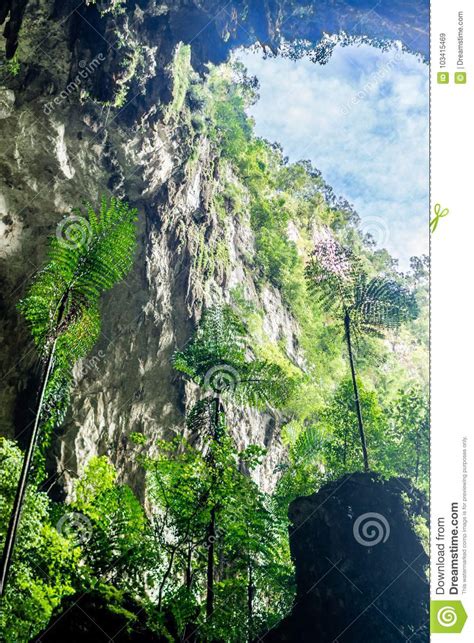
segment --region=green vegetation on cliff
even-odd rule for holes
[[[67,620],[68,611],[61,612],[60,600],[76,592],[102,597],[107,610],[126,619],[131,637],[142,609],[150,630],[164,640],[249,641],[269,630],[290,610],[294,594],[294,579],[287,535],[289,503],[298,496],[311,494],[339,476],[364,469],[359,412],[363,419],[370,468],[384,477],[403,476],[423,491],[428,483],[427,328],[427,259],[413,258],[411,271],[401,274],[394,259],[360,232],[358,215],[348,203],[336,197],[319,172],[308,162],[289,163],[278,145],[257,138],[245,108],[257,97],[258,85],[239,64],[211,68],[204,81],[190,68],[190,47],[180,46],[172,66],[175,87],[164,119],[167,127],[181,129],[189,143],[188,171],[199,161],[198,148],[205,142],[212,151],[214,184],[205,213],[219,223],[210,239],[192,226],[177,232],[196,236],[191,268],[205,283],[232,271],[235,248],[230,247],[228,229],[238,227],[248,232],[249,244],[240,260],[262,299],[270,292],[280,301],[295,329],[292,347],[284,336],[271,339],[266,330],[264,309],[248,291],[244,280],[230,290],[227,304],[206,310],[188,345],[175,355],[174,366],[196,396],[190,401],[182,436],[151,444],[143,434],[131,434],[135,461],[145,476],[144,506],[128,486],[121,484],[106,457],[91,459],[68,502],[55,505],[43,493],[28,489],[10,585],[2,602],[2,625],[9,641],[23,641],[36,636],[52,617]],[[238,450],[232,437],[239,431],[239,416],[246,407],[272,414],[286,455],[275,471],[274,493],[264,493],[253,480],[266,451],[260,444]],[[318,295],[332,268],[321,261],[316,278],[309,268],[317,243],[341,248],[357,260],[359,278],[352,284],[350,313],[355,314],[353,356],[356,374],[351,379],[337,284]],[[18,475],[21,455],[14,443],[1,442],[0,459],[5,471],[0,490],[0,509],[6,518],[13,500],[12,476]],[[393,302],[412,308],[395,323],[387,323]],[[377,309],[370,331],[361,322]],[[371,284],[386,284],[374,294]],[[365,307],[369,294],[373,308]],[[357,382],[358,405],[353,398]]]
[[[350,373],[347,358],[347,348],[340,339],[344,328],[340,309],[353,311],[353,355],[357,373],[366,392],[380,410],[377,421],[372,417],[370,404],[363,411],[376,431],[384,436],[380,447],[386,449],[383,471],[387,474],[401,473],[403,468],[397,456],[402,437],[395,430],[394,409],[399,408],[405,391],[418,390],[413,406],[427,408],[428,354],[428,278],[426,257],[413,257],[409,273],[399,272],[395,259],[384,249],[376,248],[370,236],[361,234],[358,216],[350,204],[336,196],[318,171],[307,161],[289,163],[279,146],[256,137],[253,132],[253,122],[246,114],[246,107],[258,99],[256,79],[249,78],[240,63],[211,69],[207,81],[196,85],[190,82],[188,99],[192,105],[196,94],[200,95],[199,112],[205,132],[219,151],[218,174],[220,181],[214,196],[214,204],[225,230],[226,222],[233,219],[252,229],[255,244],[243,259],[262,290],[269,286],[278,290],[298,326],[298,361],[288,351],[283,342],[271,343],[263,330],[263,312],[250,301],[243,285],[233,290],[233,303],[253,336],[257,353],[273,358],[286,368],[287,373],[302,379],[283,409],[289,421],[282,432],[291,450],[301,433],[307,431],[321,439],[331,439],[331,431],[322,420],[339,395],[341,383]],[[336,282],[318,277],[308,282],[308,266],[317,245],[341,247],[357,268],[351,292],[342,302]],[[363,467],[363,460],[358,457],[334,469],[327,461],[327,449],[318,451],[319,468],[328,477]],[[416,476],[418,484],[427,485],[427,469]],[[368,436],[368,450],[379,450]],[[421,425],[426,436],[428,426],[424,420]],[[382,422],[388,422],[390,428],[385,430]]]

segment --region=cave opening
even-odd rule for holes
[[[353,209],[363,234],[378,250],[387,249],[393,256],[401,270],[409,270],[411,256],[428,255],[429,120],[428,66],[421,55],[408,52],[399,41],[383,47],[361,42],[335,44],[322,65],[309,55],[295,59],[280,55],[262,56],[259,46],[233,52],[232,59],[243,63],[249,75],[257,77],[259,88],[254,102],[246,111],[254,119],[256,134],[269,141],[280,144],[284,155],[290,162],[310,160],[334,192],[334,197]]]
[[[125,247],[129,272],[98,304],[103,322],[96,346],[74,363],[50,408],[61,411],[51,427],[46,494],[29,498],[31,550],[25,550],[25,568],[13,570],[12,609],[6,610],[8,632],[44,633],[42,640],[64,640],[80,631],[93,636],[95,625],[76,604],[77,600],[111,638],[134,640],[313,640],[316,629],[322,640],[344,639],[355,618],[354,639],[394,641],[426,632],[426,497],[429,473],[428,375],[427,146],[427,3],[383,0],[375,6],[369,0],[307,1],[191,0],[162,3],[147,0],[48,4],[10,0],[0,14],[10,20],[6,33],[7,74],[0,123],[5,139],[2,162],[9,175],[5,204],[16,243],[8,246],[5,300],[8,386],[3,389],[5,438],[0,444],[14,471],[21,465],[21,450],[10,440],[29,420],[9,408],[28,407],[31,360],[17,361],[25,352],[27,330],[17,313],[18,289],[28,289],[23,256],[31,260],[42,277],[48,235],[61,246],[83,234],[96,230],[98,214],[76,209],[86,198],[98,205],[103,194],[138,209],[136,244],[120,240],[93,263],[98,272]],[[393,578],[403,574],[406,551],[415,566],[382,606],[386,615],[365,608],[337,567],[340,560],[362,596],[376,597]],[[14,584],[32,560],[28,592],[55,597],[40,615],[25,608]],[[35,561],[54,569],[48,546],[50,536],[66,562],[54,577],[38,577]],[[361,526],[375,514],[379,517],[373,542]],[[80,315],[87,297],[82,293],[67,323]],[[76,236],[63,234],[67,222],[79,223]],[[59,54],[52,59],[37,52],[52,45]],[[13,498],[12,474],[4,487]],[[106,217],[114,202],[105,201]]]

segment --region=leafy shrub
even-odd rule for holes
[[[57,523],[53,517],[53,506],[46,494],[29,487],[26,494],[15,551],[8,582],[3,596],[0,600],[0,628],[2,639],[12,643],[30,640],[46,626],[54,609],[60,602],[63,597],[73,593],[79,581],[79,568],[80,550],[73,540],[63,536],[56,528]],[[3,547],[10,512],[22,463],[22,453],[15,443],[4,438],[0,438],[0,547]]]

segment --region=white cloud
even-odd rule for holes
[[[406,267],[410,256],[427,252],[428,242],[428,68],[417,57],[394,50],[386,52],[365,45],[358,47],[338,47],[327,65],[321,66],[304,59],[296,62],[281,58],[264,60],[257,53],[239,52],[239,58],[261,82],[261,100],[250,110],[256,121],[256,134],[281,143],[290,160],[310,158],[336,192],[354,204],[361,218],[383,217],[388,231],[385,246],[400,260],[402,267]]]

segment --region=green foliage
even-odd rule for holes
[[[290,608],[292,597],[292,571],[286,536],[286,525],[274,514],[271,499],[260,491],[251,479],[238,470],[243,462],[250,471],[257,467],[263,454],[262,449],[252,445],[239,454],[225,431],[218,442],[209,436],[204,439],[203,454],[183,439],[159,443],[159,457],[146,459],[148,499],[154,508],[153,516],[154,532],[163,558],[155,581],[158,587],[158,604],[165,610],[171,610],[181,636],[189,623],[199,627],[201,640],[245,640],[249,635],[270,627]],[[215,609],[211,620],[206,618],[204,610],[205,564],[210,543],[209,524],[211,508],[215,510],[217,529],[213,538],[216,561],[216,586]],[[248,596],[249,582],[254,596],[254,609],[251,620],[248,614]]]
[[[193,235],[196,246],[195,255],[193,258],[193,268],[198,274],[200,279],[203,283],[212,278],[217,270],[221,270],[229,264],[229,250],[228,245],[225,239],[214,240],[210,243],[206,238],[205,230],[200,229]]]
[[[255,88],[246,76],[241,76],[242,66],[237,65],[232,66],[212,67],[206,84],[206,108],[209,120],[208,127],[209,135],[218,145],[225,157],[233,161],[238,165],[247,162],[247,148],[252,132],[252,127],[249,119],[245,113],[245,108],[255,101]],[[233,83],[239,74],[243,82]]]
[[[352,383],[350,379],[343,379],[328,404],[320,411],[314,424],[302,425],[295,422],[286,426],[284,436],[288,449],[288,462],[280,466],[281,474],[277,487],[275,500],[283,513],[294,498],[313,493],[329,480],[337,478],[345,474],[363,470],[363,464]],[[390,406],[384,406],[375,392],[370,390],[359,379],[358,386],[360,400],[364,413],[364,426],[373,469],[385,477],[404,476],[420,489],[429,490],[429,408],[426,395],[418,384],[409,384],[405,390],[400,390]]]
[[[249,404],[258,408],[285,403],[294,383],[277,363],[251,357],[254,353],[245,326],[230,308],[216,306],[205,311],[198,329],[184,351],[174,354],[174,366],[200,385],[207,395],[199,400],[189,414],[188,427],[192,436],[201,443],[204,456],[193,454],[192,477],[182,472],[177,478],[180,486],[191,482],[191,490],[188,486],[179,506],[192,508],[193,525],[184,511],[186,527],[187,567],[184,577],[191,578],[190,565],[194,555],[206,562],[207,577],[215,578],[214,590],[206,589],[206,618],[199,606],[199,595],[194,595],[197,611],[197,618],[204,640],[242,640],[253,637],[261,628],[270,627],[290,606],[292,595],[291,579],[292,574],[286,539],[286,520],[272,510],[270,501],[249,478],[239,471],[243,465],[250,471],[259,465],[265,451],[253,444],[238,455],[228,433],[226,403]],[[162,474],[157,476],[162,502],[165,495],[168,499],[165,515],[172,516],[169,506],[182,496],[174,488],[163,493],[163,482],[167,477]],[[168,533],[182,533],[175,518],[174,527],[163,530]],[[191,583],[187,582],[186,591],[191,600]],[[197,526],[197,537],[189,537]],[[181,458],[190,451],[186,447]]]
[[[38,491],[30,486],[27,491],[24,507],[8,584],[0,603],[0,628],[2,639],[11,643],[32,640],[47,624],[55,607],[59,604],[63,597],[73,593],[78,579],[80,550],[75,545],[74,541],[65,537],[56,530],[52,514],[52,505],[46,494]],[[22,462],[22,453],[14,443],[4,438],[0,438],[0,548],[4,544],[9,515]]]
[[[142,589],[147,557],[151,555],[150,535],[147,520],[142,506],[129,487],[117,484],[115,469],[104,456],[90,459],[83,475],[74,486],[74,501],[66,507],[67,512],[77,512],[80,518],[77,522],[85,533],[85,544],[83,550],[84,559],[90,571],[91,577],[90,582],[94,584],[96,578],[105,579],[121,589],[133,590]]]
[[[62,421],[68,405],[73,365],[76,361],[85,356],[95,343],[100,331],[99,299],[102,294],[111,288],[126,275],[131,268],[135,246],[135,231],[136,211],[118,199],[113,198],[108,201],[103,197],[98,214],[89,204],[84,213],[77,209],[59,224],[57,235],[51,238],[46,266],[36,276],[19,308],[29,326],[36,346],[45,359],[54,346],[54,366],[46,390],[43,409],[43,451],[46,446],[51,430]]]
[[[405,389],[400,390],[390,409],[393,437],[396,443],[396,468],[398,473],[412,479],[416,485],[428,492],[429,488],[429,406],[427,396],[419,384],[413,384]]]
[[[129,439],[133,444],[138,445],[145,445],[147,441],[147,440],[146,436],[142,433],[137,432],[133,432],[129,434]]]
[[[417,317],[419,311],[415,294],[397,280],[378,275],[370,279],[362,267],[360,259],[356,257],[350,249],[342,246],[330,235],[316,243],[314,251],[306,268],[306,274],[311,292],[327,311],[342,310],[343,315],[348,313],[353,330],[379,335],[382,330],[397,328],[403,323]]]
[[[298,263],[298,254],[295,244],[287,241],[278,230],[269,226],[262,226],[257,235],[257,243],[259,250],[259,258],[263,273],[277,288],[286,289],[287,294],[290,287],[291,277],[295,270]]]
[[[280,366],[269,361],[251,358],[252,350],[247,332],[243,324],[230,308],[215,306],[204,311],[202,320],[194,337],[184,350],[174,354],[174,367],[188,376],[204,389],[234,401],[239,404],[247,404],[259,408],[264,408],[269,405],[282,405],[290,395],[295,383],[287,377]]]
[[[7,61],[6,65],[7,71],[11,76],[15,77],[19,75],[21,66],[17,56],[15,55],[12,59]]]
[[[124,13],[126,0],[86,0],[86,5],[97,5],[98,10],[101,15],[105,15],[109,14],[118,15]]]
[[[220,637],[225,638],[226,625],[232,633],[235,641],[245,640],[269,629],[290,609],[293,597],[293,570],[287,545],[286,520],[280,519],[270,498],[261,492],[249,478],[240,474],[232,490],[232,494],[227,496],[219,521],[221,531],[225,534],[220,540],[219,554],[225,562],[227,568],[221,581],[218,591],[222,592],[222,600],[217,599],[218,611],[216,615]],[[248,598],[249,588],[253,598],[251,615],[249,612]],[[241,591],[232,599],[227,598],[240,587]],[[247,613],[247,620],[242,619],[243,613]]]
[[[191,60],[191,49],[190,45],[179,44],[175,53],[171,71],[173,83],[173,99],[167,110],[166,121],[173,117],[178,117],[184,105],[187,92],[189,88],[192,73]]]
[[[373,469],[385,476],[404,476],[412,480],[415,485],[425,488],[428,482],[429,448],[429,436],[428,405],[426,397],[419,386],[413,384],[405,390],[400,390],[388,413],[384,410],[375,392],[368,390],[360,380],[358,386],[361,405],[364,411],[364,423],[368,447],[373,465]],[[353,389],[350,380],[344,380],[338,388],[331,403],[323,410],[318,424],[320,437],[323,441],[321,451],[321,461],[326,477],[334,478],[344,474],[363,469],[353,396]]]
[[[308,425],[292,422],[284,427],[283,437],[288,450],[288,460],[278,466],[280,474],[274,498],[276,506],[282,520],[286,517],[288,507],[291,501],[298,497],[313,494],[323,483],[325,478],[322,458],[324,439],[319,425]]]
[[[119,200],[113,198],[108,202],[104,197],[98,215],[90,205],[84,215],[80,210],[74,211],[74,226],[71,239],[59,234],[50,240],[49,261],[44,269],[37,276],[19,307],[30,326],[36,345],[43,352],[54,339],[60,337],[57,351],[66,353],[76,360],[83,356],[98,336],[98,314],[97,307],[101,294],[111,288],[127,274],[131,267],[135,245],[135,231],[136,211]],[[62,234],[66,231],[67,218],[64,227],[58,227]]]
[[[82,476],[76,482],[74,488],[74,507],[81,512],[87,511],[89,515],[92,519],[100,519],[100,510],[94,510],[94,506],[97,500],[104,494],[114,487],[116,476],[115,470],[106,457],[101,457],[91,458]]]
[[[360,444],[356,411],[354,403],[354,392],[351,380],[347,379],[342,381],[337,390],[331,403],[323,410],[320,420],[320,426],[325,439],[322,450],[324,469],[328,476],[334,478],[348,472],[363,470],[363,462]],[[396,462],[392,460],[393,453],[387,435],[387,420],[377,399],[375,392],[367,390],[359,379],[358,386],[360,403],[364,413],[364,425],[368,449],[371,456],[372,467],[375,471],[389,476],[396,467]]]

